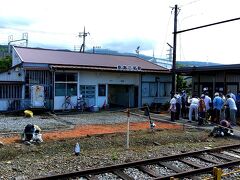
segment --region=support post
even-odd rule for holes
[[[179,6],[175,5],[174,10],[174,25],[173,40],[173,55],[172,70],[172,93],[175,94],[176,92],[176,53],[177,37],[177,13],[178,7]]]
[[[222,171],[221,168],[214,167],[213,170],[213,172],[214,180],[221,180]]]
[[[127,112],[127,146],[126,146],[128,150],[129,148],[129,138],[130,124],[129,119],[130,115],[130,111],[128,107]]]

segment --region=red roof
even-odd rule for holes
[[[117,66],[124,66],[122,65],[131,66],[136,66],[141,68],[141,70],[145,70],[165,72],[170,70],[165,68],[137,57],[131,56],[125,56],[111,55],[99,54],[83,53],[61,50],[52,50],[48,49],[32,48],[14,47],[18,55],[21,59],[23,63],[37,63],[53,65],[77,66],[96,67],[101,67],[117,69]]]

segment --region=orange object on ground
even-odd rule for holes
[[[108,134],[118,132],[126,132],[127,128],[127,124],[125,123],[121,123],[119,124],[115,124],[95,125],[78,125],[74,127],[76,128],[69,130],[62,130],[47,132],[43,132],[43,141],[57,140],[71,138],[81,137],[89,135],[104,134]],[[157,126],[153,129],[182,129],[182,126],[177,124],[173,124],[161,122],[154,122]],[[149,122],[147,121],[145,122],[134,122],[130,123],[130,130],[144,130],[149,129]],[[6,144],[17,142],[21,139],[17,135],[16,136],[5,138],[0,138],[0,141]]]

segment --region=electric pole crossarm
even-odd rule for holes
[[[225,23],[233,21],[240,20],[240,16],[239,18],[236,18],[227,20],[214,23],[205,25],[192,28],[188,29],[175,32],[173,32],[173,34],[176,33],[177,34],[189,31],[198,29],[207,27],[211,26]]]

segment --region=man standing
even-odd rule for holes
[[[232,126],[236,126],[236,115],[237,109],[236,104],[233,98],[228,94],[227,97],[226,104],[229,108],[230,112],[230,122]]]
[[[220,119],[220,112],[224,105],[224,102],[222,98],[220,97],[218,92],[217,92],[213,95],[215,96],[213,100],[213,115],[214,115],[212,120],[213,120],[214,123],[218,123],[219,125]]]
[[[175,121],[176,107],[176,101],[177,103],[176,99],[177,95],[174,95],[172,99],[170,101],[170,105],[169,110],[171,114],[171,121]]]
[[[182,118],[185,118],[183,119],[187,118],[187,108],[186,110],[187,102],[187,95],[185,91],[186,90],[183,90],[181,96],[181,114]]]
[[[205,92],[204,100],[206,108],[206,121],[210,118],[211,112],[211,106],[212,100],[208,95],[210,94],[207,92]]]
[[[179,120],[179,118],[181,110],[181,97],[179,93],[177,91],[176,96],[176,109],[175,120]]]

